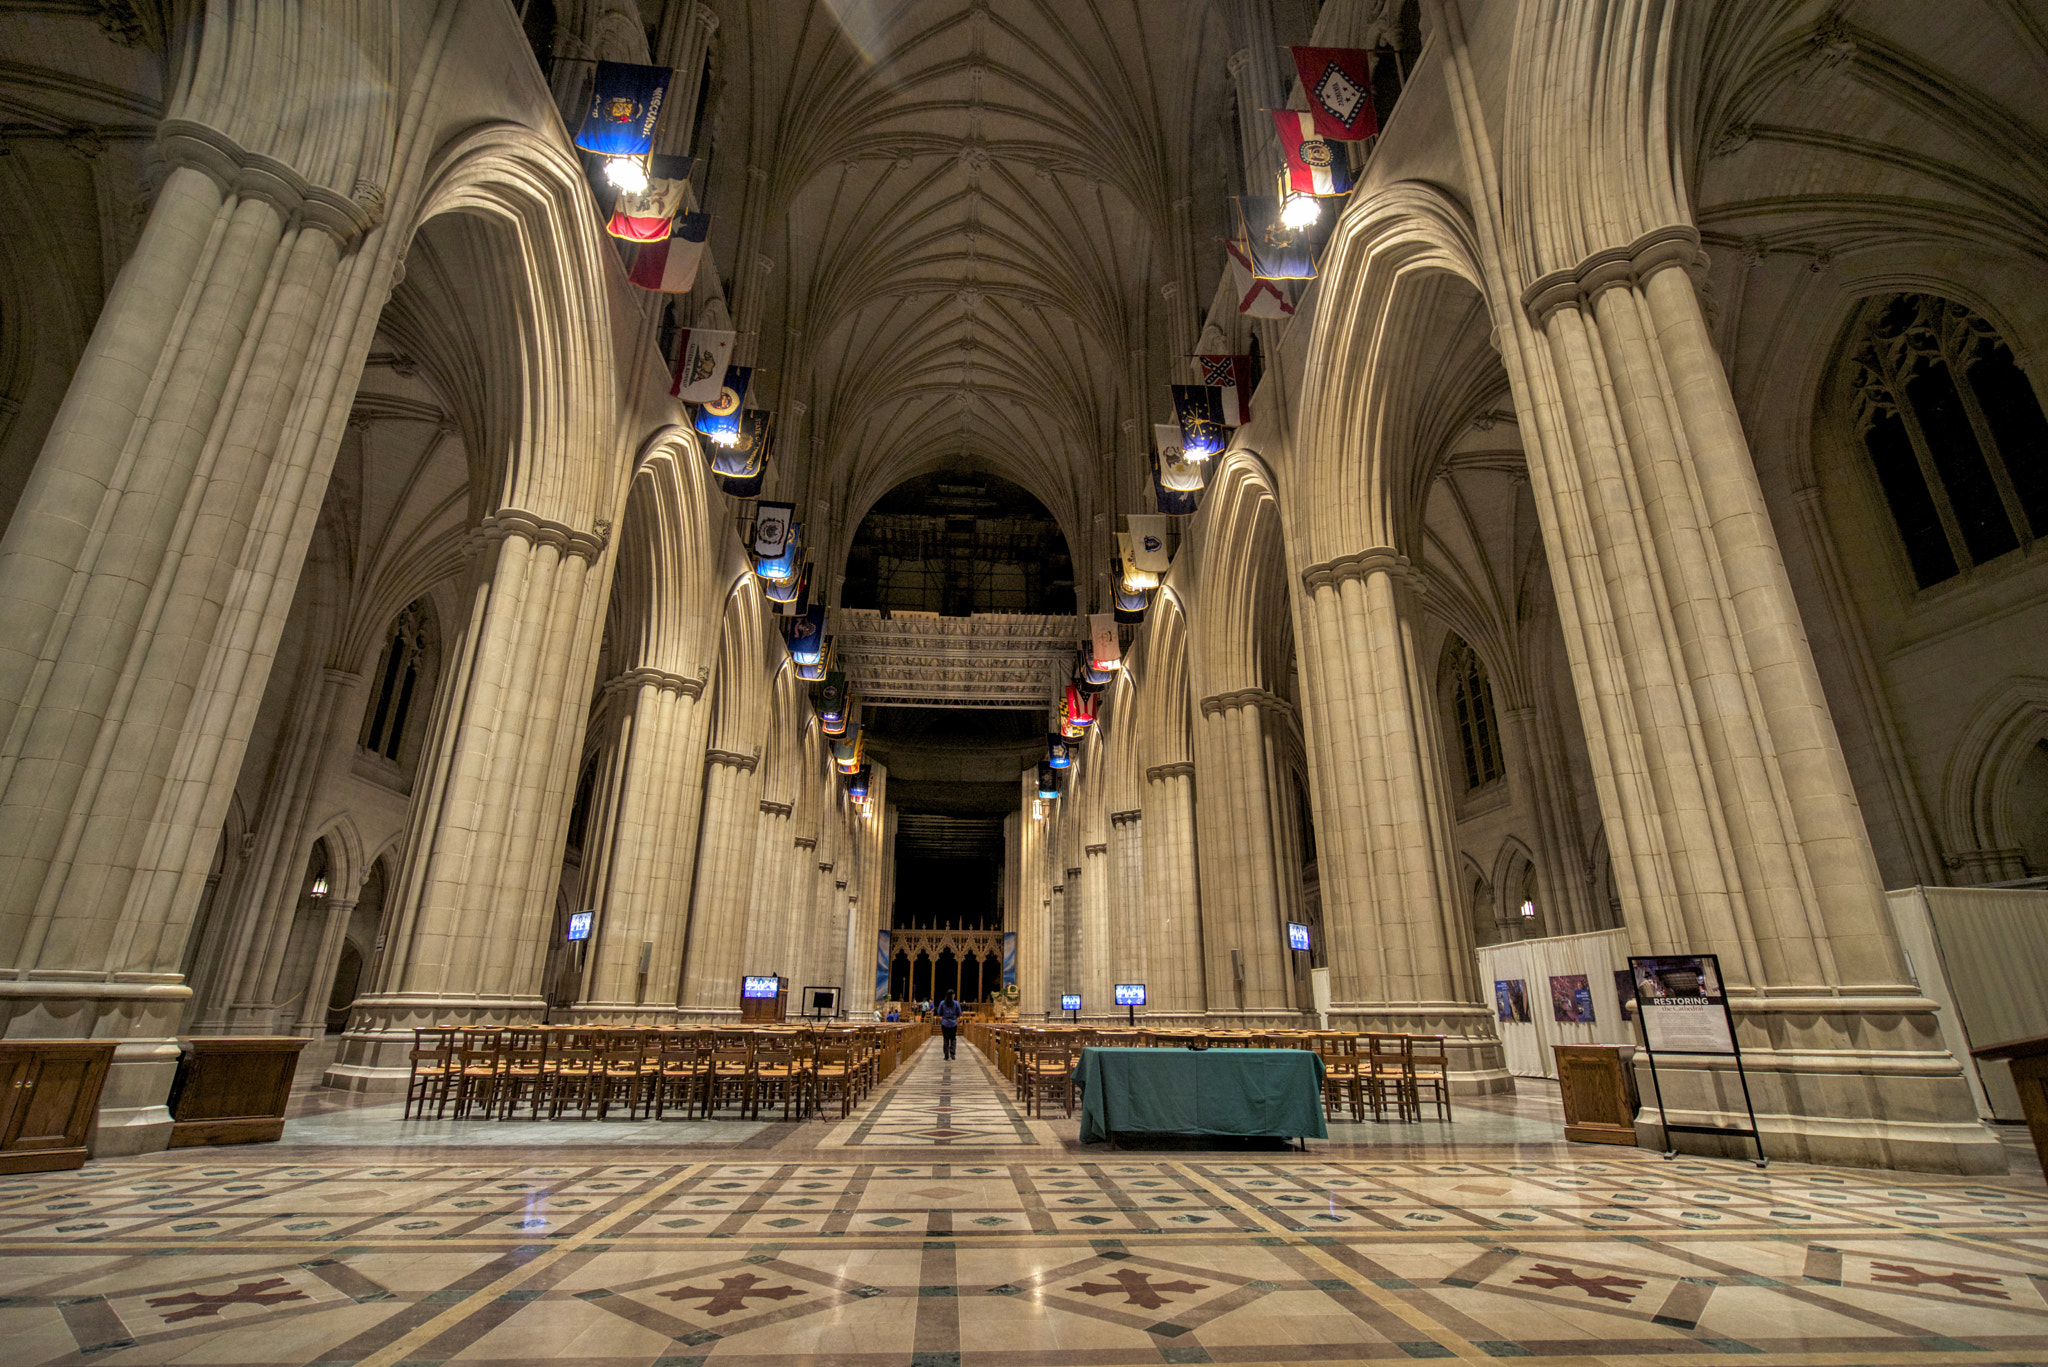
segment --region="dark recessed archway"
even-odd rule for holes
[[[1047,507],[1022,487],[988,472],[953,470],[916,477],[891,490],[873,505],[851,541],[841,602],[847,607],[932,612],[958,617],[979,613],[1071,614],[1076,611],[1072,559],[1063,533]]]

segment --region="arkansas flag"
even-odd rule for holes
[[[1364,140],[1378,132],[1371,80],[1371,53],[1363,49],[1295,47],[1291,48],[1302,88],[1308,98],[1315,132],[1326,138],[1343,141]]]
[[[723,388],[723,381],[736,336],[735,332],[692,328],[679,331],[670,395],[685,402],[707,404],[718,399]]]
[[[1351,171],[1344,152],[1315,131],[1313,114],[1288,110],[1274,110],[1272,114],[1286,160],[1286,185],[1289,193],[1323,197],[1340,196],[1348,193],[1352,187]]]
[[[1196,357],[1202,369],[1202,380],[1205,385],[1222,391],[1223,421],[1225,426],[1236,427],[1245,425],[1251,421],[1250,357],[1243,355],[1205,355]]]
[[[675,216],[671,235],[660,240],[643,243],[638,249],[628,278],[631,283],[646,290],[668,293],[687,293],[692,290],[708,237],[709,215],[700,211]]]
[[[1292,317],[1295,309],[1284,287],[1270,280],[1258,278],[1245,245],[1236,241],[1228,241],[1225,246],[1229,259],[1229,267],[1240,313],[1257,318],[1282,319]]]

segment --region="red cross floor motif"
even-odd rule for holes
[[[1574,1288],[1586,1291],[1589,1297],[1627,1304],[1632,1300],[1632,1293],[1645,1285],[1645,1280],[1609,1275],[1585,1276],[1568,1268],[1536,1263],[1532,1269],[1537,1275],[1526,1275],[1516,1278],[1515,1284],[1535,1286],[1541,1289],[1557,1289]]]
[[[1931,1285],[1942,1286],[1961,1294],[1994,1298],[2004,1300],[2010,1299],[2006,1292],[1995,1289],[2002,1281],[2001,1277],[1955,1272],[1940,1274],[1929,1273],[1908,1265],[1873,1262],[1872,1267],[1894,1275],[1872,1275],[1873,1282],[1899,1285],[1909,1288]]]
[[[714,1317],[745,1308],[747,1297],[762,1297],[777,1301],[806,1293],[792,1286],[766,1287],[758,1286],[764,1279],[752,1273],[742,1273],[722,1279],[720,1289],[709,1289],[686,1286],[656,1294],[676,1302],[695,1297],[708,1297],[701,1309],[708,1315]]]
[[[1113,1274],[1114,1285],[1087,1282],[1067,1289],[1094,1297],[1121,1292],[1126,1295],[1125,1303],[1156,1310],[1169,1300],[1161,1292],[1188,1293],[1206,1289],[1207,1285],[1183,1281],[1150,1284],[1150,1274],[1136,1269],[1124,1268]]]
[[[146,1298],[146,1303],[153,1307],[184,1306],[163,1316],[166,1323],[175,1323],[202,1317],[216,1317],[224,1306],[239,1304],[268,1306],[284,1302],[307,1299],[300,1290],[276,1290],[289,1284],[285,1278],[278,1277],[256,1282],[242,1283],[233,1291],[220,1294],[189,1292],[168,1296]]]

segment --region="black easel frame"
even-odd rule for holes
[[[1691,955],[1630,956],[1629,970],[1635,995],[1638,1028],[1652,1077],[1653,1091],[1665,1137],[1664,1158],[1669,1161],[1678,1155],[1670,1136],[1681,1133],[1747,1138],[1756,1146],[1755,1166],[1766,1169],[1769,1163],[1757,1124],[1739,1043],[1717,954]],[[1730,1050],[1661,1050],[1671,1057],[1733,1057],[1749,1121],[1747,1127],[1676,1124],[1670,1122],[1662,1099],[1657,1050],[1651,1044],[1646,1011],[1657,1008],[1656,1000],[1644,998],[1638,964],[1651,964],[1674,958],[1691,958],[1711,967],[1714,982],[1721,987],[1717,1003],[1726,1024]]]

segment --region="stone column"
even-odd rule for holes
[[[710,712],[700,701],[704,681],[640,666],[615,677],[606,686],[616,710],[616,731],[593,806],[584,848],[585,868],[580,906],[596,911],[575,1018],[608,1024],[661,1024],[674,1019],[682,959],[688,889],[691,885],[704,786],[698,768]]]
[[[1027,768],[1019,778],[1024,814],[1020,819],[1021,844],[1016,922],[1018,936],[1019,1019],[1039,1020],[1045,1017],[1054,978],[1051,885],[1047,847],[1052,819],[1031,817],[1036,799],[1036,770]]]
[[[793,954],[798,916],[790,894],[793,846],[791,832],[793,804],[762,798],[759,803],[755,867],[747,915],[747,936],[742,973],[765,974],[774,973],[794,978],[797,962]],[[792,981],[791,992],[800,991],[800,985]]]
[[[1933,1005],[1912,982],[1889,919],[1880,878],[1724,370],[1712,347],[1691,273],[1702,264],[1695,230],[1673,225],[1534,282],[1521,299],[1542,341],[1525,399],[1548,449],[1530,472],[1553,563],[1616,874],[1636,945],[1648,952],[1717,952],[1738,1020],[1751,1092],[1769,1151],[1791,1159],[1969,1172],[2002,1171],[2005,1153],[1977,1120],[1959,1067],[1943,1046]],[[1689,1123],[1726,1123],[1742,1110],[1730,1070],[1714,1067],[1661,1069],[1666,1106]],[[1687,1148],[1725,1149],[1721,1141],[1679,1136]]]
[[[1331,975],[1332,1023],[1342,1028],[1445,1035],[1455,1091],[1511,1091],[1490,1007],[1482,1005],[1470,930],[1457,891],[1432,689],[1417,659],[1413,635],[1416,587],[1406,558],[1383,547],[1312,567],[1303,572],[1303,696],[1319,782],[1317,827],[1321,897]]]
[[[1109,917],[1111,952],[1105,983],[1111,988],[1116,982],[1142,982],[1150,985],[1144,870],[1142,810],[1112,812],[1108,857],[1112,905]],[[1114,1013],[1113,997],[1104,998],[1105,1008]]]
[[[1193,765],[1185,760],[1148,768],[1144,820],[1140,828],[1143,845],[1145,902],[1142,920],[1148,946],[1148,1007],[1153,1015],[1198,1016],[1206,1013],[1208,998],[1196,852]]]
[[[1112,975],[1117,969],[1122,936],[1111,933],[1116,914],[1111,905],[1111,874],[1108,842],[1084,845],[1081,868],[1075,872],[1080,884],[1079,953],[1071,989],[1083,994],[1084,1017],[1110,1018],[1114,1014],[1111,991]]]
[[[1539,905],[1546,934],[1575,934],[1600,929],[1584,867],[1584,846],[1580,839],[1577,802],[1570,785],[1563,756],[1536,706],[1502,709],[1511,796],[1518,806],[1532,814],[1537,840],[1535,855]]]
[[[683,153],[696,142],[694,122],[699,81],[719,20],[702,0],[692,0],[688,3],[664,5],[652,57],[658,63],[671,67],[675,71],[668,102],[657,130],[654,151],[663,154]]]
[[[1197,740],[1205,781],[1196,793],[1201,878],[1203,952],[1209,1013],[1257,1025],[1293,1024],[1284,944],[1281,855],[1273,820],[1271,773],[1262,710],[1292,710],[1285,700],[1259,689],[1243,689],[1202,699]]]
[[[301,987],[301,1004],[291,1033],[302,1038],[319,1039],[325,1036],[327,1008],[349,922],[358,904],[357,899],[330,896],[326,902],[320,940]]]
[[[691,899],[680,1004],[688,1019],[706,1022],[737,1019],[744,946],[760,788],[756,757],[714,749],[705,752],[703,818],[700,826],[695,884]]]
[[[609,567],[600,537],[530,514],[505,509],[486,519],[473,540],[469,621],[436,695],[430,738],[411,803],[405,859],[393,893],[396,906],[373,991],[360,997],[328,1084],[368,1091],[403,1087],[413,1027],[440,1024],[513,1024],[538,1019],[545,1007],[540,978],[556,910],[558,874],[602,621]]]

